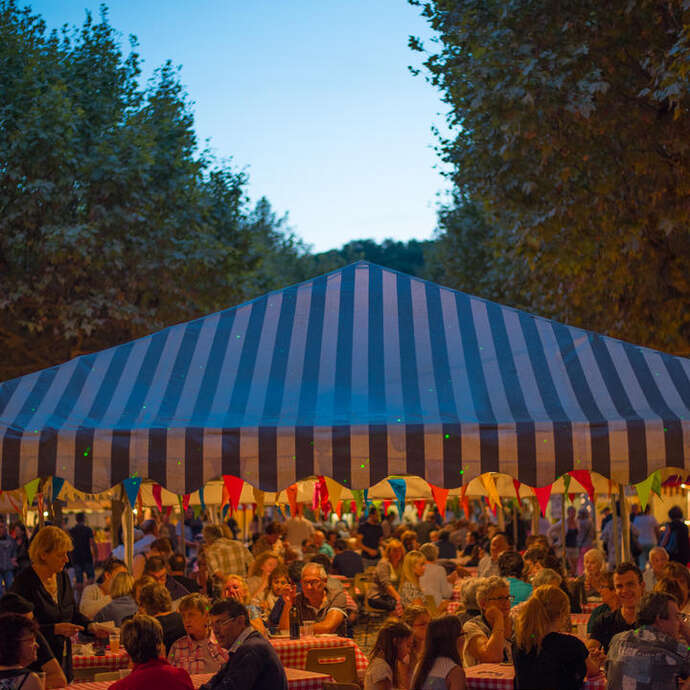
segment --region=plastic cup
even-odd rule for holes
[[[42,690],[46,690],[46,672],[41,671],[36,673],[38,677],[41,689]]]
[[[113,633],[109,635],[110,649],[111,653],[118,653],[120,649],[120,638],[119,633]]]

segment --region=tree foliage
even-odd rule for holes
[[[688,116],[690,80],[690,5],[679,0],[662,3],[642,0],[617,3],[583,0],[555,3],[542,0],[410,0],[420,7],[439,39],[427,47],[412,37],[411,48],[426,51],[425,65],[431,82],[440,88],[450,108],[451,137],[440,141],[442,156],[452,165],[457,203],[441,215],[442,243],[465,246],[471,214],[481,212],[480,266],[491,254],[491,274],[473,276],[489,297],[508,287],[513,298],[535,311],[630,340],[680,353],[690,354],[690,120]],[[450,257],[444,269],[463,283],[469,272],[462,255],[454,268]]]
[[[98,21],[88,15],[82,27],[48,34],[41,19],[11,0],[0,0],[0,352],[0,380],[56,363],[75,355],[113,345],[174,323],[238,303],[266,287],[277,287],[277,271],[266,267],[275,253],[296,262],[300,247],[284,237],[282,224],[276,220],[266,199],[250,210],[246,194],[247,177],[198,150],[192,112],[177,71],[169,62],[159,68],[147,87],[140,86],[140,62],[134,38],[128,56],[121,53],[119,36],[110,25],[104,8]]]

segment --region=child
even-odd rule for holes
[[[431,621],[428,627],[424,650],[412,682],[411,690],[465,690],[466,686],[464,673],[461,660],[463,640],[462,625],[456,616],[447,615]]]
[[[412,642],[412,630],[406,623],[394,621],[384,624],[380,630],[370,656],[370,662],[364,678],[364,690],[393,690],[393,688],[399,688],[406,679],[398,679],[397,663],[409,655]]]

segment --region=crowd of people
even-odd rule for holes
[[[351,637],[362,616],[377,611],[380,624],[363,681],[365,690],[463,690],[470,667],[488,663],[512,665],[517,690],[580,689],[587,678],[605,673],[610,690],[651,690],[690,686],[690,630],[685,617],[690,611],[689,535],[679,508],[672,509],[666,526],[649,520],[649,511],[636,511],[633,522],[645,536],[635,560],[612,567],[606,550],[598,548],[591,515],[569,511],[564,526],[541,525],[540,533],[528,535],[523,524],[503,532],[487,518],[445,522],[433,507],[417,522],[382,519],[374,508],[359,522],[316,524],[302,514],[256,526],[251,540],[238,539],[234,523],[206,524],[189,516],[175,526],[164,516],[144,520],[137,528],[132,569],[128,568],[117,549],[97,570],[92,533],[81,514],[72,530],[46,525],[29,536],[22,526],[0,524],[0,559],[4,594],[0,600],[0,687],[38,689],[37,671],[46,674],[46,688],[62,687],[73,678],[72,645],[80,636],[102,641],[117,627],[134,669],[112,686],[119,690],[192,688],[190,674],[214,674],[204,690],[288,688],[285,673],[269,639],[290,629],[291,617],[313,624],[313,633]],[[585,634],[572,634],[571,616],[594,607]]]

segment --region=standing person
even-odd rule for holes
[[[546,585],[537,588],[521,608],[515,622],[515,641],[513,645],[513,657],[516,673],[516,690],[581,690],[586,675],[597,675],[603,658],[601,651],[590,653],[584,643],[575,636],[560,632],[569,624],[570,604],[567,596],[558,586]]]
[[[680,507],[674,506],[669,510],[668,514],[670,521],[666,523],[665,529],[659,544],[668,552],[670,560],[678,562],[685,566],[690,560],[690,547],[688,529],[683,520],[683,513]]]
[[[17,544],[13,538],[7,533],[7,526],[4,518],[0,517],[0,593],[8,590],[13,583],[15,570],[17,566]]]
[[[84,573],[86,576],[86,584],[92,584],[95,576],[94,565],[96,558],[96,553],[93,530],[86,525],[86,518],[85,513],[81,512],[76,514],[76,525],[69,530],[74,545],[74,549],[71,555],[71,562],[74,569],[75,579],[78,589],[81,589],[84,583]]]
[[[301,512],[296,515],[288,518],[285,524],[286,532],[286,538],[290,545],[296,550],[301,550],[302,542],[306,539],[311,539],[314,532],[314,526]]]
[[[364,679],[364,690],[388,690],[403,687],[406,679],[400,678],[400,662],[408,656],[410,650],[412,638],[412,632],[409,626],[403,622],[393,621],[384,624],[380,629],[370,655],[370,660]]]
[[[250,626],[246,608],[236,600],[224,600],[214,603],[210,611],[211,625],[219,644],[228,652],[229,659],[220,669],[200,690],[288,690],[287,678],[282,664],[271,644],[259,633]]]
[[[594,541],[594,524],[586,507],[582,507],[578,512],[578,532],[577,541],[579,550],[577,568],[577,573],[582,574],[584,567],[584,556],[586,552],[592,548]]]
[[[254,557],[241,542],[224,537],[221,528],[216,525],[208,525],[203,528],[203,538],[205,543],[204,554],[209,578],[217,572],[228,574],[237,574],[245,577]]]
[[[464,639],[461,624],[457,617],[448,615],[434,620],[429,623],[426,640],[423,652],[412,681],[411,690],[465,690],[466,684],[461,658]]]
[[[17,562],[15,574],[19,573],[31,564],[28,553],[28,537],[26,528],[22,522],[16,522],[11,525],[11,535],[17,545],[16,558]]]
[[[635,521],[635,526],[638,531],[638,541],[641,551],[637,561],[640,568],[643,572],[648,562],[650,551],[657,545],[660,535],[660,530],[659,525],[655,517],[650,512],[651,507],[648,503],[643,512],[638,514]]]
[[[61,664],[67,680],[72,681],[72,651],[71,638],[75,633],[85,629],[101,635],[97,624],[93,624],[78,611],[69,577],[64,568],[68,561],[68,553],[74,548],[69,534],[54,526],[47,526],[40,529],[32,539],[29,549],[31,566],[18,574],[10,590],[32,603],[34,607],[34,616],[55,657]]]
[[[383,531],[379,521],[379,517],[378,513],[375,509],[369,508],[366,522],[359,526],[358,531],[365,568],[377,564],[380,557],[379,547],[383,536]]]
[[[395,611],[397,616],[402,613],[401,599],[396,587],[399,580],[404,550],[402,543],[395,539],[391,539],[384,548],[383,556],[379,561],[374,572],[373,579],[369,584],[367,595],[369,605],[375,608],[390,611]]]

